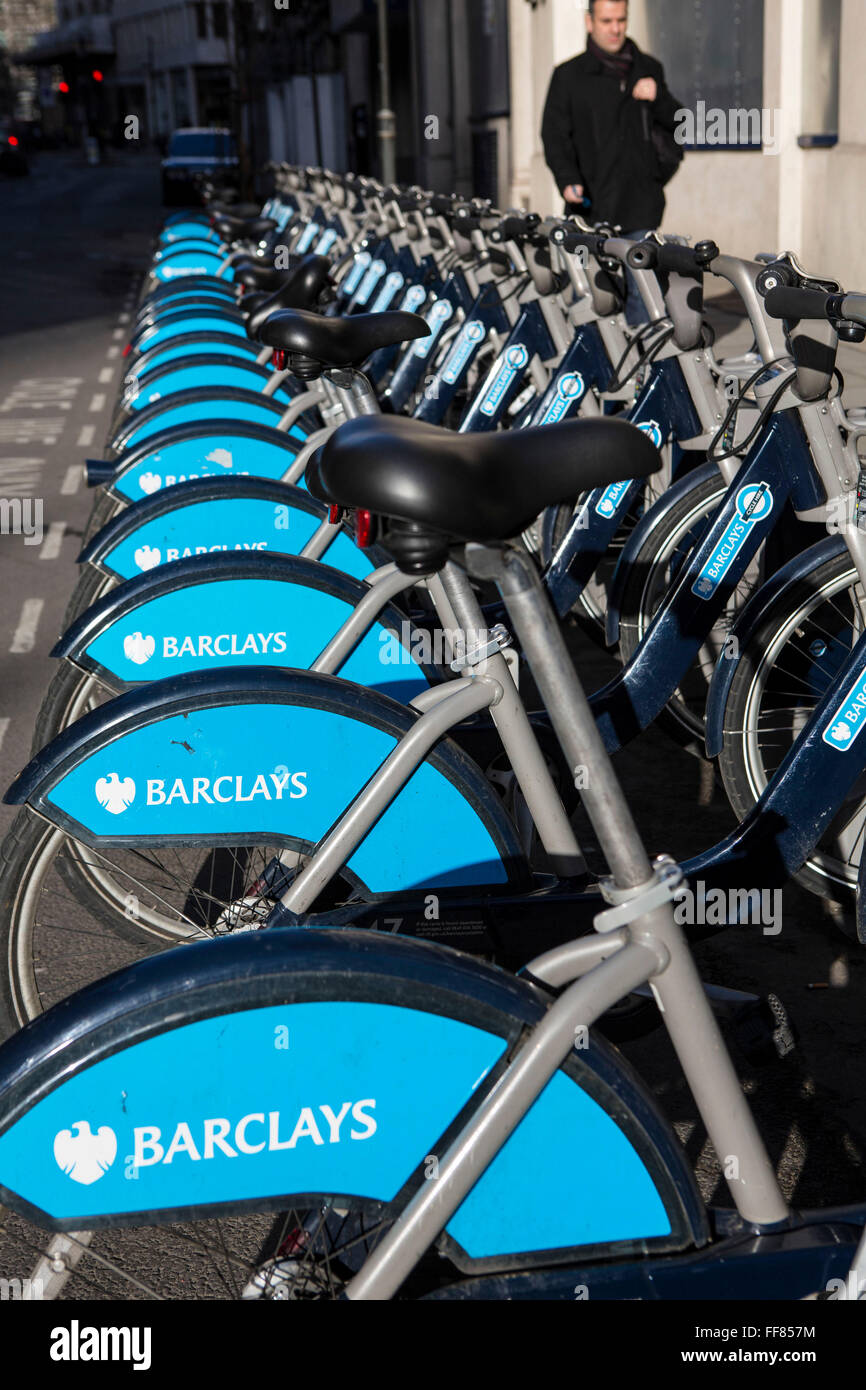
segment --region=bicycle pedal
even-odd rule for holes
[[[754,1065],[762,1066],[784,1058],[796,1049],[796,1035],[785,1007],[777,996],[771,993],[754,1004],[746,1007],[738,1012],[734,1020],[734,1033],[738,1045],[745,1058]]]

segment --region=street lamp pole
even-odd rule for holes
[[[377,0],[378,10],[379,45],[380,107],[378,114],[378,131],[382,182],[386,185],[393,185],[396,180],[396,127],[395,112],[391,109],[388,19],[388,0]]]

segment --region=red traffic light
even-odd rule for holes
[[[65,81],[60,81],[57,88],[58,92],[62,94],[68,94],[70,89],[69,88],[69,84]]]
[[[19,143],[19,139],[13,135],[8,137],[8,144],[12,147],[17,147]]]
[[[101,83],[103,80],[103,73],[99,70],[93,70],[91,75],[94,82]]]

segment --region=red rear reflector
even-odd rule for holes
[[[127,358],[131,351],[131,344],[127,344],[122,353],[123,358]]]
[[[371,511],[364,509],[357,509],[355,515],[355,540],[359,548],[365,549],[371,544],[373,525],[373,517]]]
[[[274,349],[273,356],[273,365],[276,371],[282,371],[286,370],[288,359],[288,351],[280,349]]]
[[[329,525],[336,525],[340,524],[342,520],[343,510],[341,507],[335,504],[331,504],[329,508]]]

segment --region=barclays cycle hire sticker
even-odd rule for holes
[[[596,512],[607,519],[615,514],[624,498],[630,489],[632,484],[631,480],[613,484],[604,491],[596,507]],[[647,435],[656,448],[661,449],[664,437],[660,425],[655,420],[637,424],[637,428]]]
[[[380,259],[372,261],[357,293],[355,299],[357,305],[363,307],[367,305],[374,289],[386,271],[386,263]]]
[[[343,287],[344,291],[347,295],[352,295],[359,284],[372,259],[370,252],[362,252],[357,255],[353,267],[348,276]]]
[[[318,517],[294,507],[259,499],[232,498],[224,500],[216,499],[172,510],[136,528],[103,557],[103,563],[122,579],[129,579],[177,560],[213,553],[264,551],[295,555],[299,553],[319,526]],[[367,578],[373,567],[371,561],[343,532],[339,532],[323,556],[323,561],[357,578]]]
[[[482,400],[480,407],[481,412],[489,417],[493,416],[518,374],[529,363],[529,353],[524,345],[518,344],[507,349],[498,361],[491,374],[490,384]]]
[[[852,747],[866,724],[866,674],[862,673],[849,691],[844,701],[836,710],[830,722],[823,733],[823,741],[839,751],[847,752]]]
[[[114,620],[86,647],[88,657],[130,685],[206,668],[262,664],[306,669],[351,614],[350,603],[317,589],[284,581],[246,578],[193,585],[140,602],[133,611]],[[371,627],[339,670],[342,677],[372,689],[383,689],[400,697],[397,688],[413,699],[427,684],[418,668],[385,659],[379,630]]]
[[[430,329],[430,335],[426,338],[420,339],[414,350],[416,356],[423,359],[428,357],[435,343],[437,337],[446,322],[453,316],[454,306],[448,298],[442,298],[434,301],[428,310],[425,316]]]
[[[339,713],[304,706],[260,703],[213,707],[160,718],[145,727],[131,729],[88,755],[52,787],[45,801],[93,834],[125,840],[223,835],[279,835],[316,845],[396,746],[396,737]],[[428,762],[422,765],[351,856],[347,866],[374,892],[393,892],[447,883],[456,887],[504,882],[508,874],[488,829],[460,790]]]
[[[322,234],[322,227],[318,224],[312,221],[305,230],[298,244],[297,249],[297,254],[303,254],[308,251],[314,240]]]
[[[463,369],[486,336],[486,332],[483,322],[476,320],[472,320],[464,325],[448,358],[442,375],[445,382],[450,385],[455,385]]]
[[[769,517],[774,507],[774,499],[770,486],[763,482],[741,488],[736,499],[737,514],[693,585],[692,593],[704,600],[711,599],[755,525]]]
[[[327,229],[314,248],[315,254],[325,256],[329,253],[337,239],[338,235],[337,231],[333,229]]]
[[[412,285],[408,290],[400,306],[401,310],[405,312],[416,312],[423,303],[426,297],[426,291],[421,285]]]
[[[585,390],[585,380],[578,372],[571,372],[562,377],[557,384],[555,397],[548,407],[540,423],[542,425],[552,424],[561,421],[569,409],[583,397]]]
[[[235,1202],[290,1193],[340,1192],[386,1201],[393,1197],[496,1063],[506,1046],[502,1039],[459,1021],[393,1005],[324,1001],[252,1009],[190,1023],[106,1056],[58,1085],[0,1137],[0,1184],[55,1218],[74,1218]],[[418,1077],[424,1076],[424,1105],[417,1105]]]
[[[135,501],[186,481],[224,475],[261,477],[273,480],[281,479],[295,459],[278,435],[273,442],[240,435],[220,442],[212,435],[201,439],[179,440],[147,455],[131,468],[119,475],[114,484],[115,490]]]
[[[396,271],[389,274],[382,289],[371,307],[371,313],[383,312],[389,309],[396,295],[405,283],[405,278],[402,273]]]

